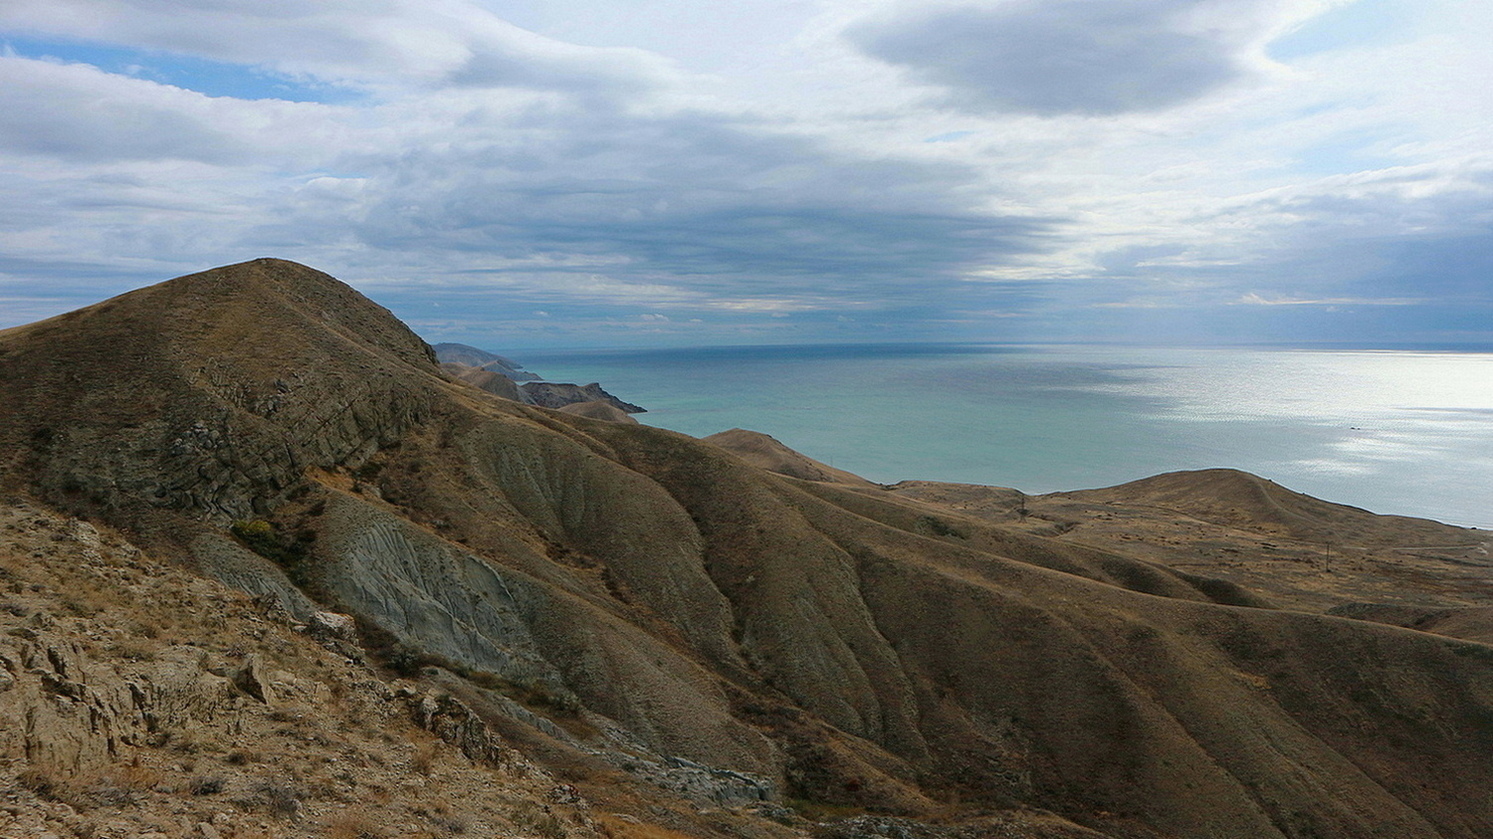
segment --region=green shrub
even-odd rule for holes
[[[310,544],[315,538],[314,531],[303,531],[294,538],[286,538],[268,521],[256,519],[235,521],[230,527],[230,532],[246,547],[255,553],[272,561],[284,569],[293,583],[305,590],[314,583],[305,562]]]

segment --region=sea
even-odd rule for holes
[[[648,409],[638,420],[698,437],[737,427],[766,433],[810,457],[885,484],[917,479],[1014,487],[1033,494],[1113,485],[1168,471],[1223,467],[1245,470],[1317,497],[1382,513],[1416,516],[1493,530],[1493,352],[1416,349],[1147,348],[1080,345],[862,344],[507,353],[549,381],[600,382],[609,393]]]

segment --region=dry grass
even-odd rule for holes
[[[142,795],[164,780],[164,773],[157,769],[136,764],[114,767],[88,781],[76,782],[70,785],[75,792],[68,800],[75,808],[84,809],[90,806],[133,807],[139,803]]]
[[[361,813],[345,811],[335,817],[328,823],[324,834],[327,839],[386,839],[387,834],[382,831],[375,822],[366,815]]]
[[[513,821],[542,839],[567,839],[569,832],[561,819],[547,808],[533,802],[522,802],[513,815]]]
[[[429,738],[416,741],[410,760],[411,768],[420,775],[430,776],[433,767],[441,752],[441,741],[435,738]]]
[[[18,784],[44,800],[55,801],[60,800],[62,785],[54,776],[47,772],[34,767],[22,771],[16,778]]]
[[[614,839],[694,839],[690,835],[662,826],[644,823],[634,817],[613,813],[598,814],[597,820],[603,829]]]
[[[65,803],[80,811],[101,807],[126,808],[136,806],[142,795],[161,783],[165,776],[160,769],[142,764],[138,759],[131,762],[107,767],[93,774],[64,779],[35,767],[22,771],[16,778],[17,784],[44,800]]]

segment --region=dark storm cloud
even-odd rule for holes
[[[1178,29],[1176,15],[1197,4],[1194,0],[1019,0],[988,8],[950,8],[915,12],[852,29],[848,35],[859,48],[879,59],[906,68],[916,80],[947,88],[949,104],[974,111],[1020,112],[1048,116],[1064,114],[1102,115],[1162,109],[1193,100],[1241,75],[1228,43]]]

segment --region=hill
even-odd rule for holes
[[[1408,537],[1429,544],[1447,541],[1475,541],[1465,530],[1422,519],[1377,515],[1361,509],[1324,501],[1293,491],[1265,479],[1229,468],[1162,474],[1106,489],[1063,493],[1064,497],[1079,501],[1150,506],[1173,510],[1219,525],[1245,525],[1253,529],[1303,541],[1351,541],[1367,543],[1401,542]]]
[[[454,380],[461,381],[498,396],[516,401],[525,401],[522,394],[514,380],[498,372],[453,362],[442,362],[440,366],[442,371]]]
[[[767,471],[805,480],[869,487],[876,486],[863,478],[812,459],[790,448],[766,434],[736,428],[702,438],[702,440],[727,450],[753,465]]]
[[[1421,613],[1493,605],[1493,538],[1487,533],[1421,519],[1380,515],[1302,495],[1265,479],[1233,470],[1217,469],[1159,475],[1111,488],[1028,496],[1014,490],[908,481],[891,489],[900,496],[936,504],[1025,532],[1120,553],[1185,572],[1231,581],[1285,608],[1336,614],[1352,604],[1380,603]]]
[[[437,343],[431,347],[440,363],[450,363],[463,365],[493,372],[516,382],[540,380],[539,376],[523,369],[520,363],[505,357],[467,345],[456,343]]]
[[[600,400],[577,402],[563,405],[556,409],[562,412],[606,421],[636,424],[637,420],[608,401]]]
[[[591,402],[602,402],[625,414],[645,413],[645,409],[639,406],[624,402],[601,388],[600,383],[591,383],[583,386],[570,383],[557,383],[541,381],[520,383],[519,390],[525,403],[542,407],[556,409],[569,405]]]
[[[1087,527],[1060,510],[1109,507],[1106,501],[1050,497],[1050,520],[995,509],[1002,494],[967,493],[964,509],[902,489],[798,479],[763,470],[718,446],[645,425],[605,422],[503,400],[443,376],[430,349],[384,310],[325,274],[281,260],[258,260],[169,281],[0,336],[0,487],[13,497],[130,532],[143,549],[252,594],[309,628],[319,610],[354,615],[368,660],[476,713],[468,732],[487,731],[574,787],[617,835],[768,836],[1257,837],[1480,837],[1492,833],[1493,647],[1383,623],[1280,608],[1238,584],[1072,537]],[[4,755],[14,769],[71,783],[75,766],[10,740]],[[104,764],[159,763],[161,744],[115,740]],[[557,819],[544,835],[584,835],[585,823]],[[116,617],[76,632],[115,633]],[[80,735],[104,744],[107,730]]]

